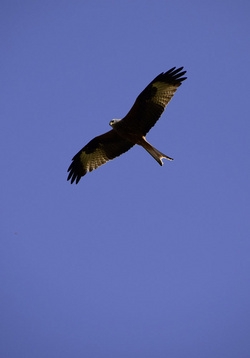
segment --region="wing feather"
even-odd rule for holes
[[[139,134],[145,136],[148,132],[155,124],[160,117],[168,103],[169,103],[177,89],[186,78],[187,77],[181,77],[187,72],[183,70],[183,66],[177,69],[174,67],[168,71],[157,76],[140,94],[137,98],[133,106],[126,116],[122,120],[124,127],[130,128],[130,131],[135,131]]]
[[[104,164],[108,161],[113,159],[129,150],[134,144],[122,138],[113,130],[112,130],[102,135],[98,136],[93,139],[84,147],[73,157],[72,162],[68,170],[69,174],[67,180],[71,180],[71,184],[75,181],[78,183],[81,177]]]

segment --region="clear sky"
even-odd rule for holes
[[[145,0],[107,1],[32,1],[2,0],[0,6],[0,82],[1,152],[0,311],[0,356],[4,358],[111,358],[188,358],[248,358],[250,353],[250,162],[249,63],[250,1],[149,1]],[[160,120],[146,137],[156,148],[175,159],[160,167],[146,151],[137,147],[82,178],[77,186],[66,181],[68,167],[74,154],[94,137],[109,130],[109,121],[114,118],[121,118],[128,112],[137,96],[155,76],[175,66],[184,66],[188,78],[178,90]]]

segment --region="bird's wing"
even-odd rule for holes
[[[68,170],[69,174],[67,180],[71,180],[71,184],[75,181],[78,183],[81,177],[104,164],[108,161],[113,159],[129,150],[134,144],[122,138],[113,130],[94,138],[73,157],[72,162]]]
[[[142,135],[145,136],[148,131],[152,128],[160,117],[164,110],[167,104],[169,103],[177,89],[186,78],[187,77],[182,77],[187,71],[182,71],[183,67],[177,69],[174,67],[166,72],[159,75],[140,93],[131,109],[126,116],[122,120],[124,126],[128,127],[130,130]]]

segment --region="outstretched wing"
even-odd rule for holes
[[[134,144],[122,138],[113,130],[112,130],[102,135],[98,136],[93,139],[84,147],[73,157],[72,162],[68,170],[69,174],[67,180],[71,180],[71,184],[75,181],[78,183],[81,177],[104,164],[108,161],[113,159],[129,150]]]
[[[141,93],[137,98],[133,106],[127,115],[122,120],[124,127],[126,126],[135,132],[144,136],[148,133],[148,132],[155,124],[160,117],[168,103],[169,103],[177,89],[181,84],[187,77],[181,77],[187,72],[183,70],[183,66],[177,69],[174,67],[168,71],[157,76]]]

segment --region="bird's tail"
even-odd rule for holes
[[[169,160],[173,160],[173,159],[159,151],[155,148],[149,143],[147,142],[145,138],[142,139],[144,139],[142,143],[140,143],[147,152],[162,166],[163,164],[162,158],[165,158]]]

